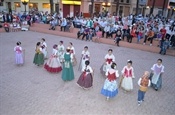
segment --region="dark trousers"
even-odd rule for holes
[[[130,43],[132,43],[132,40],[134,36],[132,35],[128,35],[128,37],[127,41]]]
[[[5,31],[8,32],[9,32],[9,27],[4,27]]]
[[[119,41],[120,43],[121,39],[120,37],[116,37],[115,40],[115,41],[117,45],[118,47],[119,45]]]
[[[78,38],[82,35],[84,34],[79,32],[77,34],[77,38]]]
[[[147,93],[140,90],[138,90],[138,99],[136,100],[141,101],[145,100],[144,99],[145,93]]]
[[[87,39],[88,35],[89,34],[84,33],[82,39],[83,41],[85,36],[87,41],[88,37]]]
[[[110,37],[109,36],[109,32],[106,32],[106,38]]]
[[[145,36],[144,42],[145,44],[147,40],[150,41],[151,45],[153,41],[153,37],[149,37],[148,39],[148,36]]]
[[[64,27],[64,32],[66,28],[66,26],[61,26],[61,32]]]
[[[109,37],[113,38],[113,32],[109,32]]]

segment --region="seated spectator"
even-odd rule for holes
[[[110,27],[108,23],[107,26],[106,25],[102,34],[103,37],[104,35],[105,32],[106,34],[106,38],[110,37],[109,36]]]
[[[113,24],[110,26],[109,37],[113,38],[113,34],[115,33],[115,29]]]
[[[61,25],[61,32],[64,27],[64,31],[65,31],[67,24],[67,22],[65,18],[63,18]]]
[[[123,34],[122,39],[124,40],[125,37],[127,37],[127,41],[129,42],[130,32],[130,26],[128,24],[128,27],[124,29],[123,30]]]
[[[53,18],[50,22],[50,26],[49,30],[55,30],[56,28],[55,22]]]
[[[88,27],[86,27],[84,31],[84,33],[82,39],[83,41],[85,36],[87,41],[88,39],[88,35],[90,31],[90,28]]]
[[[9,25],[6,21],[3,25],[4,28],[6,32],[9,32]]]
[[[150,46],[152,46],[153,39],[154,37],[154,33],[151,27],[150,29],[145,37],[143,45],[144,44],[145,45],[147,40],[150,41]]]
[[[84,34],[84,27],[82,26],[78,32],[77,35],[78,40],[80,36]]]
[[[136,30],[137,29],[133,26],[131,30],[128,42],[131,43],[132,43],[132,41],[133,37],[137,37]]]
[[[118,28],[116,32],[115,41],[114,41],[117,45],[118,47],[119,45],[119,41],[121,40],[122,34],[121,28]]]

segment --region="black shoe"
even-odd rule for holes
[[[155,87],[155,91],[158,91],[157,87],[156,89]]]

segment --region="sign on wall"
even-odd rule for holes
[[[139,0],[139,5],[147,5],[147,0]]]

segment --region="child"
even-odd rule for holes
[[[121,82],[121,86],[125,91],[129,91],[133,90],[133,80],[131,79],[135,78],[134,75],[134,70],[132,66],[132,62],[133,61],[129,60],[128,59],[127,64],[123,69],[122,72],[123,78]]]
[[[15,60],[17,65],[23,65],[24,62],[22,52],[22,47],[20,46],[21,44],[21,42],[17,42],[16,45],[18,45],[14,47],[15,55]]]
[[[107,77],[105,81],[104,85],[101,91],[101,94],[107,97],[106,98],[108,101],[109,99],[110,98],[116,96],[118,93],[118,85],[116,80],[118,76],[119,77],[118,69],[117,71],[116,68],[117,67],[116,63],[112,63],[111,66],[111,68],[106,71],[106,75]]]
[[[34,58],[33,63],[38,66],[45,64],[44,63],[44,54],[42,52],[41,43],[39,42],[37,42],[35,52],[36,52]]]
[[[51,56],[48,60],[46,64],[45,63],[44,67],[48,72],[54,73],[58,73],[61,72],[62,69],[58,55],[58,45],[55,44],[53,47],[52,55]]]
[[[151,69],[152,71],[150,77],[151,83],[151,85],[157,92],[160,88],[161,90],[162,84],[162,75],[164,72],[164,66],[162,64],[162,59],[158,59],[156,64],[153,65]]]
[[[44,38],[42,38],[41,41],[41,46],[43,50],[42,51],[44,55],[44,59],[47,59],[47,45]]]
[[[149,79],[149,72],[147,71],[145,71],[143,76],[139,79],[138,84],[140,86],[138,92],[138,106],[140,106],[141,102],[142,102],[144,101],[144,97],[147,90],[151,83]]]
[[[108,54],[106,54],[105,58],[105,62],[104,63],[101,67],[100,69],[102,74],[102,75],[106,75],[105,74],[108,68],[109,70],[111,67],[111,65],[114,61],[115,63],[115,56],[113,55],[113,51],[114,50],[110,49],[108,50]]]
[[[85,65],[82,69],[82,73],[77,82],[77,85],[81,87],[81,88],[88,89],[92,87],[93,85],[93,78],[92,74],[93,76],[93,71],[91,67],[89,66],[90,62],[87,60],[86,62],[85,60]]]
[[[90,52],[88,50],[88,46],[85,46],[83,51],[82,52],[81,62],[81,66],[80,65],[79,68],[80,70],[85,66],[85,61],[89,60],[90,62]],[[80,68],[81,67],[81,69]]]

